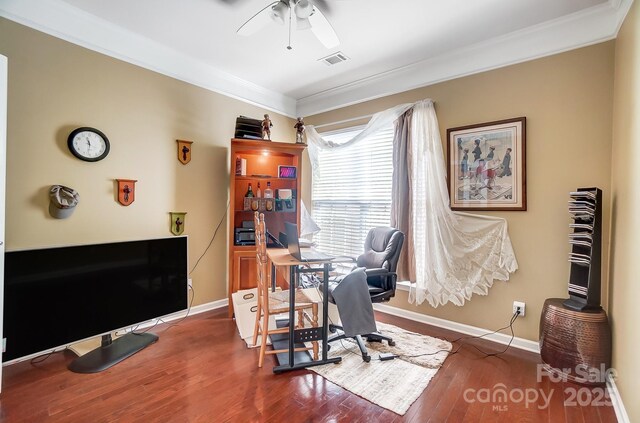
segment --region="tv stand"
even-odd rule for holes
[[[71,371],[78,373],[96,373],[107,369],[132,355],[158,340],[158,336],[152,333],[129,333],[114,340],[113,340],[110,333],[102,336],[102,345],[86,354],[77,358],[70,363],[68,367]]]

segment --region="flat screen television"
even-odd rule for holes
[[[178,237],[15,251],[5,252],[4,334],[7,346],[2,361],[12,361],[93,337],[102,335],[102,346],[74,360],[69,367],[73,371],[88,373],[102,371],[159,339],[153,334],[132,332],[113,341],[111,337],[112,332],[186,309],[188,284],[187,236]]]

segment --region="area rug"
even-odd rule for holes
[[[451,344],[443,340],[407,331],[391,325],[377,322],[377,328],[381,333],[391,336],[396,343],[395,347],[389,347],[386,342],[380,343],[374,342],[366,344],[372,359],[369,363],[363,361],[358,348],[353,340],[332,343],[328,357],[342,356],[342,361],[338,364],[331,364],[309,368],[330,381],[367,400],[400,415],[404,415],[413,402],[418,398],[441,366],[451,350]],[[401,356],[393,360],[385,361],[378,360],[378,354],[388,352]],[[422,354],[431,354],[413,357]]]

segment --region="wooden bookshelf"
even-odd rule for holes
[[[284,223],[289,222],[300,224],[300,201],[302,153],[307,145],[269,141],[236,139],[231,139],[230,187],[229,238],[229,278],[228,285],[229,307],[229,316],[233,315],[232,293],[241,290],[255,288],[257,284],[255,249],[255,245],[236,245],[236,228],[243,228],[243,222],[253,222],[254,209],[245,209],[245,196],[250,183],[255,196],[259,182],[263,195],[269,181],[274,194],[274,202],[272,210],[260,209],[265,215],[266,230],[277,238],[280,232],[285,232]],[[293,210],[285,208],[277,210],[275,204],[278,198],[278,190],[289,189],[293,191]],[[297,178],[278,178],[278,165],[297,167]],[[246,175],[236,175],[236,162],[238,158],[246,160]]]

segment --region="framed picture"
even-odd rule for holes
[[[297,170],[296,166],[292,166],[280,165],[278,167],[278,177],[280,178],[291,179],[296,179],[297,177]]]
[[[499,210],[522,211],[526,210],[526,182],[525,161],[526,117],[517,118],[447,129],[448,185],[452,210]]]

